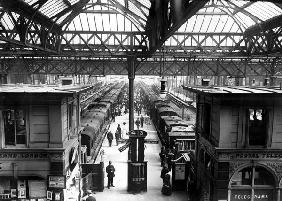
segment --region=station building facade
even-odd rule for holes
[[[5,200],[24,199],[44,199],[51,198],[63,200],[63,191],[68,183],[72,184],[76,169],[77,171],[78,149],[77,129],[79,124],[79,93],[76,91],[55,89],[50,87],[12,86],[2,86],[0,93],[0,197]]]
[[[197,100],[196,141],[196,157],[194,163],[196,174],[195,178],[197,186],[196,194],[199,196],[199,200],[218,201],[239,201],[243,200],[256,201],[265,201],[282,200],[281,188],[282,184],[282,94],[280,89],[257,87],[259,88],[241,87],[183,87],[191,92],[196,93]]]

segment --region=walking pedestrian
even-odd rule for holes
[[[113,166],[111,161],[109,161],[109,164],[106,168],[107,175],[108,179],[108,184],[107,186],[109,190],[110,186],[115,187],[113,184],[113,177],[115,177],[115,170],[114,166]]]
[[[115,135],[116,143],[117,147],[119,143],[118,144],[119,136],[118,130],[116,130]]]
[[[141,125],[141,128],[143,128],[144,121],[144,117],[141,115],[140,121]]]
[[[111,148],[113,137],[113,135],[111,131],[108,131],[107,135],[108,143],[109,141],[109,145]]]
[[[121,139],[121,128],[119,123],[117,129],[119,135],[119,139]]]
[[[139,116],[135,122],[136,126],[137,126],[137,130],[139,130],[140,125],[140,121]]]

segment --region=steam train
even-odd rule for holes
[[[174,147],[180,152],[186,152],[191,150],[195,150],[195,134],[194,127],[195,121],[189,121],[183,120],[175,110],[170,100],[166,98],[161,98],[159,94],[155,93],[157,92],[151,88],[144,83],[141,84],[142,97],[144,98],[143,102],[146,103],[146,107],[158,133],[159,138],[163,146],[165,146],[168,150]]]
[[[90,103],[82,110],[81,115],[81,124],[82,128],[80,132],[81,138],[81,145],[86,147],[87,156],[89,156],[92,158],[97,158],[97,151],[100,147],[103,140],[111,119],[114,118],[115,113],[116,113],[115,109],[119,103],[119,99],[123,90],[125,86],[125,82],[121,82],[119,83],[110,84],[104,89],[104,93],[100,96],[102,97],[97,98]]]

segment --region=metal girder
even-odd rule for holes
[[[39,7],[36,8],[36,9],[28,5],[28,4],[21,0],[2,0],[1,2],[0,0],[0,5],[7,11],[16,13],[23,17],[27,18],[30,21],[32,21],[39,24],[47,29],[52,32],[55,32],[60,33],[61,31],[61,27],[53,22],[52,20],[38,12]]]
[[[147,20],[146,29],[147,34],[149,38],[150,52],[152,54],[163,45],[163,43],[179,29],[182,25],[185,22],[191,17],[199,10],[204,7],[208,0],[200,0],[202,1],[194,0],[189,1],[185,0],[155,0],[151,2],[150,13]]]
[[[280,15],[253,26],[249,28],[244,32],[244,36],[242,41],[237,44],[244,48],[246,55],[270,55],[281,56],[282,52],[282,15]]]
[[[281,71],[282,69],[282,60],[277,58],[271,58],[259,59],[255,58],[251,59],[246,58],[242,59],[235,58],[215,59],[189,59],[185,58],[170,60],[151,59],[144,60],[137,60],[136,75],[144,75],[167,76],[174,75],[185,76],[190,75],[213,76],[221,76],[223,75],[236,77],[259,76],[269,76]],[[70,74],[72,75],[85,74],[93,76],[116,75],[128,75],[127,71],[128,63],[126,59],[118,59],[114,60],[106,59],[95,59],[82,60],[79,58],[47,58],[19,59],[12,58],[14,59],[3,59],[0,63],[0,74],[16,73],[20,73],[21,69],[16,69],[20,72],[15,72],[16,68],[13,66],[22,66],[28,74],[54,74],[61,75]],[[13,69],[12,73],[9,69]]]
[[[60,48],[60,53],[53,52],[53,56],[57,57],[58,55],[63,56],[95,57],[101,57],[99,58],[108,57],[126,57],[129,55],[135,55],[138,57],[147,57],[147,39],[146,35],[142,32],[106,32],[98,31],[94,32],[86,31],[66,31],[64,35],[62,35],[58,44]],[[20,48],[9,45],[2,43],[0,46],[0,55],[10,56],[11,54],[14,55],[37,56],[42,54],[41,52],[37,52],[26,48]],[[10,42],[17,45],[21,45],[21,41],[17,41],[16,39],[18,36],[17,32],[5,31],[0,31],[0,39]],[[31,46],[32,44],[39,45],[40,39],[40,33],[35,31],[30,31],[28,34],[28,41],[27,46]],[[56,41],[48,40],[53,45],[57,45]],[[40,45],[37,49],[43,50]],[[11,39],[8,37],[12,37]]]
[[[256,34],[261,32],[264,33],[265,31],[272,30],[278,27],[281,27],[282,25],[282,15],[280,15],[275,17],[274,17],[263,22],[258,24],[254,25],[246,30],[244,33],[245,36],[249,36],[256,35]]]
[[[6,12],[4,16],[3,11],[4,13],[3,9],[0,18],[0,41],[5,41],[11,45],[4,44],[6,43],[1,43],[1,45],[5,46],[5,51],[14,51],[13,44],[18,48],[15,49],[21,49],[23,48],[29,51],[36,49],[42,51],[52,54],[58,54],[60,46],[60,39],[61,41],[60,33],[50,31],[49,29],[21,15],[18,15],[12,12]],[[4,22],[8,23],[13,26],[12,30],[8,29],[1,23],[5,23]]]

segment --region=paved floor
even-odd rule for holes
[[[145,153],[145,160],[148,161],[148,172],[147,176],[148,180],[147,185],[147,192],[137,194],[127,193],[127,159],[128,149],[122,152],[118,152],[118,148],[124,144],[124,143],[117,146],[114,138],[113,145],[115,146],[109,147],[108,142],[106,137],[101,148],[105,153],[103,157],[98,157],[96,163],[103,159],[106,167],[109,160],[111,160],[116,170],[114,181],[115,188],[114,186],[109,189],[105,187],[104,192],[96,192],[95,198],[99,201],[153,201],[186,201],[188,200],[187,196],[185,192],[173,192],[171,196],[165,196],[161,194],[162,181],[160,177],[161,168],[159,159],[160,145],[158,144],[146,144]],[[121,116],[117,116],[115,122],[112,123],[109,129],[114,133],[115,133],[118,124],[122,125],[123,122],[126,122],[125,126],[128,128],[128,114]],[[147,131],[148,135],[145,139],[156,139],[157,135],[155,130],[152,124],[148,125],[144,125],[143,130]],[[105,175],[105,185],[107,185],[107,178]],[[138,116],[135,114],[135,118]],[[125,134],[125,138],[127,137]]]

